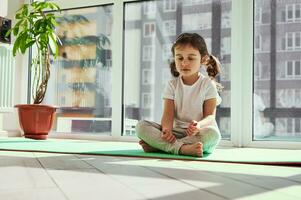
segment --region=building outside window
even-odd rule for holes
[[[125,94],[132,94],[124,96],[124,135],[130,125],[127,120],[138,120],[146,119],[160,123],[163,109],[163,105],[162,94],[167,82],[172,78],[169,67],[169,62],[172,58],[171,47],[178,34],[185,32],[195,32],[201,35],[205,39],[209,52],[219,57],[221,50],[228,54],[221,62],[223,69],[230,73],[231,62],[230,58],[231,50],[231,33],[229,30],[231,22],[231,1],[224,1],[220,0],[214,1],[209,0],[195,1],[180,0],[174,1],[156,0],[156,17],[151,21],[144,11],[141,6],[148,1],[141,1],[125,3],[125,20],[124,35],[126,39],[124,42],[124,49],[126,49],[126,55],[124,58],[124,70],[125,74],[124,81]],[[230,107],[225,107],[219,106],[217,113],[217,121],[221,126],[222,138],[230,140]],[[225,94],[230,94],[230,78],[228,73],[228,79],[223,81]],[[129,70],[140,71],[136,80],[131,73],[128,73]],[[215,42],[221,40],[221,35],[227,38],[227,41],[222,44]],[[225,95],[226,106],[230,106],[230,96]],[[147,77],[151,76],[147,74],[152,74],[153,84],[144,84],[149,82]],[[220,26],[213,26],[213,20],[219,22]],[[142,11],[140,20],[135,13]],[[213,6],[222,8],[212,10]],[[141,52],[141,56],[135,52]],[[201,5],[199,6],[188,6],[190,5]],[[222,27],[222,21],[224,22]]]
[[[143,61],[152,61],[154,58],[154,46],[152,45],[146,45],[144,46],[143,47]]]
[[[112,5],[106,6],[98,6],[86,8],[79,8],[66,10],[62,10],[57,19],[57,23],[56,32],[62,43],[59,47],[59,58],[52,63],[54,71],[49,81],[51,87],[48,88],[44,102],[60,106],[60,111],[56,116],[55,124],[53,127],[53,132],[62,133],[100,134],[111,135],[111,71],[112,65],[111,36],[113,20],[112,13]]]
[[[155,36],[155,30],[156,32],[155,27],[155,23],[153,22],[147,22],[149,23],[144,23],[144,29],[143,33],[144,37],[151,37]]]
[[[176,11],[177,5],[177,0],[164,0],[164,8],[163,6],[164,12],[171,12]]]
[[[176,35],[176,20],[166,20],[168,21],[163,21],[163,35],[166,36],[172,36]]]
[[[146,15],[150,18],[155,18],[156,12],[157,11],[156,6],[156,1],[147,1],[143,3],[143,10],[145,15]]]
[[[172,43],[167,43],[169,44],[163,44],[162,49],[162,60],[168,60],[172,58],[172,53],[171,51]]]
[[[285,73],[286,71],[285,76],[287,78],[291,78],[300,79],[301,77],[301,65],[300,67],[301,60],[293,60],[291,61],[286,61],[286,68]]]
[[[151,69],[143,69],[142,76],[142,81],[143,85],[149,85],[153,84],[153,74]]]
[[[286,22],[297,22],[301,20],[301,3],[297,3],[295,4],[287,4],[286,7]]]

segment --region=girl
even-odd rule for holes
[[[166,87],[163,95],[164,103],[164,108],[161,125],[154,122],[143,120],[139,122],[136,127],[136,132],[140,140],[139,144],[141,145],[145,152],[164,151],[169,153],[187,155],[202,157],[204,153],[211,153],[219,142],[221,137],[215,118],[216,106],[222,101],[217,92],[222,86],[215,82],[215,78],[220,72],[220,63],[216,58],[208,53],[204,39],[199,35],[195,33],[182,33],[177,39],[173,45],[171,50],[175,61],[170,63],[171,73],[175,78],[169,81]],[[202,75],[200,72],[202,65],[206,66],[207,76]]]

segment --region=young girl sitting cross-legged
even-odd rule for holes
[[[163,95],[164,103],[164,109],[162,117],[161,124],[145,120],[139,121],[136,127],[137,136],[141,139],[139,143],[145,152],[164,151],[169,153],[195,156],[202,157],[204,153],[212,153],[219,142],[221,137],[219,129],[215,120],[216,106],[220,104],[221,99],[217,91],[221,89],[221,85],[215,81],[215,77],[220,73],[220,62],[213,56],[209,54],[204,39],[199,35],[195,33],[184,33],[179,35],[172,47],[172,52],[174,60],[170,65],[172,75],[176,78],[169,81],[166,87]],[[205,67],[208,76],[200,73],[200,67]]]

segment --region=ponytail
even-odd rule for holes
[[[207,70],[206,70],[209,77],[216,82],[216,87],[218,91],[221,91],[223,88],[223,86],[219,83],[215,79],[217,75],[221,73],[221,65],[218,59],[212,55],[210,55],[208,60],[206,64],[207,68]]]
[[[171,73],[174,77],[178,77],[180,75],[178,71],[177,72],[175,62],[173,59],[170,63],[170,69]]]

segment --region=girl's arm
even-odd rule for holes
[[[207,116],[212,115],[215,117],[216,111],[216,98],[212,98],[212,99],[205,100],[203,106],[203,118],[204,120]]]
[[[164,99],[164,108],[162,117],[161,122],[162,127],[162,131],[166,130],[171,131],[173,128],[174,113],[175,111],[174,100],[168,99]]]
[[[199,121],[197,121],[193,120],[188,127],[186,131],[187,135],[189,136],[194,135],[198,133],[202,127],[207,127],[205,126],[211,125],[215,123],[216,105],[216,98],[212,98],[212,99],[205,100],[203,106],[203,119]]]
[[[215,119],[216,111],[216,102],[217,102],[216,98],[212,98],[212,99],[205,100],[203,106],[203,119],[197,123],[199,128],[205,126],[205,125],[209,125],[213,123],[214,123]]]

